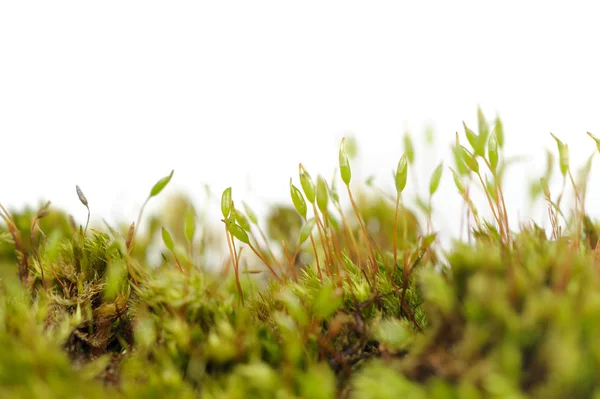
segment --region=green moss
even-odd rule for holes
[[[176,196],[151,218],[145,234],[126,223],[105,229],[77,227],[63,212],[43,207],[38,211],[9,212],[1,207],[0,246],[0,347],[0,387],[3,397],[93,397],[320,398],[485,398],[583,398],[600,396],[600,348],[595,342],[600,334],[600,282],[596,224],[581,209],[586,182],[571,183],[577,194],[573,210],[561,209],[562,193],[552,194],[546,185],[535,191],[549,205],[550,233],[533,223],[515,228],[508,224],[503,199],[502,173],[507,165],[493,129],[480,114],[479,136],[465,126],[471,149],[455,150],[454,179],[470,215],[455,221],[469,226],[469,239],[456,241],[446,252],[439,247],[431,220],[430,198],[417,198],[416,207],[422,214],[411,211],[411,202],[401,195],[415,159],[412,152],[396,178],[396,197],[379,191],[357,193],[355,202],[350,185],[341,190],[319,177],[316,186],[303,166],[300,170],[301,183],[292,190],[294,207],[281,205],[269,210],[264,232],[255,214],[246,205],[234,207],[234,190],[227,191],[222,204],[225,228],[215,230],[208,215],[199,216],[185,196]],[[482,182],[492,219],[484,220],[466,188]],[[349,160],[342,147],[340,154],[346,184],[351,180]],[[148,200],[167,187],[173,172],[154,185]],[[230,259],[222,270],[214,265],[215,253]],[[563,156],[561,170],[567,183],[568,160]],[[347,194],[351,207],[342,208],[339,196]],[[168,248],[161,243],[161,231],[169,231]],[[496,140],[487,154],[488,135]],[[160,263],[150,257],[159,253]]]

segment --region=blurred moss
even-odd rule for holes
[[[429,224],[425,230],[404,199],[396,216],[395,201],[385,194],[372,195],[356,191],[357,210],[338,207],[332,199],[312,222],[312,238],[298,247],[300,230],[306,223],[293,207],[281,205],[268,209],[264,233],[240,217],[226,221],[248,235],[245,245],[230,237],[229,247],[221,225],[211,226],[184,195],[171,196],[162,209],[150,216],[145,229],[131,230],[130,223],[88,229],[85,233],[63,212],[52,208],[39,221],[39,229],[32,231],[39,208],[5,213],[0,231],[0,384],[2,398],[61,397],[348,398],[600,398],[600,347],[595,342],[600,333],[600,288],[597,222],[576,212],[564,229],[555,227],[551,235],[534,223],[506,232],[494,222],[474,220],[469,241],[457,241],[442,251]],[[173,235],[174,247],[167,252],[158,234],[163,226]],[[480,114],[480,131],[491,131]],[[470,132],[471,141],[480,146],[482,142]],[[13,224],[20,235],[15,242]],[[25,264],[26,276],[18,271]]]

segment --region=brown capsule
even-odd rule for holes
[[[132,222],[130,226],[126,240],[126,247],[129,252],[132,248],[134,235],[135,229],[135,222]]]

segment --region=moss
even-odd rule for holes
[[[87,229],[78,226],[63,212],[44,206],[12,213],[0,207],[3,223],[0,229],[0,347],[0,387],[4,397],[97,397],[322,398],[485,398],[585,398],[599,395],[600,351],[595,341],[600,334],[600,286],[596,223],[584,213],[585,182],[571,182],[577,198],[570,213],[561,204],[563,192],[552,194],[544,183],[552,176],[548,170],[537,192],[549,206],[550,231],[536,225],[509,226],[503,195],[502,175],[506,164],[496,132],[480,115],[480,135],[465,127],[470,148],[454,147],[453,179],[469,213],[461,222],[469,227],[468,239],[455,241],[449,250],[441,250],[431,219],[431,201],[442,173],[438,167],[430,183],[429,198],[417,198],[415,213],[402,193],[415,158],[414,149],[398,165],[395,196],[377,191],[352,193],[350,163],[343,146],[339,153],[345,187],[318,178],[316,186],[305,168],[300,167],[301,190],[292,186],[293,207],[282,205],[269,210],[265,235],[257,218],[247,205],[236,208],[229,189],[221,202],[225,230],[217,229],[197,214],[186,196],[177,196],[151,218],[146,231],[131,223]],[[468,192],[479,181],[492,217],[485,221]],[[222,269],[210,262],[226,242],[228,261]],[[557,141],[564,181],[570,172],[562,141]],[[163,191],[174,173],[158,180],[146,202]],[[348,194],[349,207],[342,207],[339,196]],[[77,192],[83,204],[94,212],[81,191]]]

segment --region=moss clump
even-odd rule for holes
[[[499,119],[490,127],[480,111],[478,134],[464,126],[468,146],[453,145],[452,177],[467,211],[455,221],[468,227],[467,238],[442,251],[432,223],[432,201],[442,177],[442,164],[434,170],[426,197],[417,197],[414,211],[403,194],[416,156],[409,135],[404,138],[407,151],[398,164],[395,177],[396,195],[363,191],[352,194],[350,158],[342,142],[339,155],[341,182],[312,178],[301,164],[299,170],[299,187],[290,182],[291,206],[272,207],[264,227],[248,206],[234,203],[231,187],[221,196],[222,230],[200,219],[185,196],[167,204],[166,210],[152,217],[147,232],[138,231],[144,207],[170,183],[173,172],[154,184],[136,223],[102,229],[79,227],[65,214],[45,206],[13,213],[0,206],[3,224],[0,228],[0,346],[0,387],[4,397],[93,397],[318,398],[475,398],[494,397],[575,398],[600,397],[600,351],[594,341],[600,334],[600,283],[597,227],[584,210],[589,161],[576,180],[571,173],[567,146],[556,137],[563,191],[551,195],[552,166],[531,191],[549,205],[550,230],[534,224],[510,227],[503,192],[503,174],[507,164],[501,151],[504,137]],[[471,193],[479,187],[490,217],[484,218]],[[565,187],[572,189],[574,204],[570,213],[564,208]],[[215,254],[224,253],[228,258],[222,268],[214,267]],[[78,186],[77,194],[88,212],[94,209]]]

